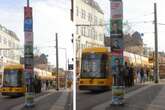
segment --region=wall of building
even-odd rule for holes
[[[75,2],[75,6],[74,15],[76,27],[76,35],[75,33],[76,41],[76,62],[79,63],[75,65],[77,65],[77,69],[79,68],[78,66],[80,65],[81,53],[83,48],[92,47],[103,47],[104,45],[104,15],[98,4],[93,0],[76,0]]]
[[[3,65],[8,64],[12,64],[16,63],[16,64],[20,62],[20,52],[21,54],[20,45],[20,41],[14,32],[11,31],[0,25],[0,57],[3,61]]]

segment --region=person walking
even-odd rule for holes
[[[144,81],[144,70],[145,69],[141,68],[140,73],[141,80],[140,81],[142,84]]]
[[[49,83],[47,79],[46,82],[46,90],[48,90]]]
[[[128,77],[129,73],[129,68],[127,64],[127,62],[125,62],[125,68],[124,77],[125,87],[128,87],[129,81],[128,83],[129,75]]]
[[[134,84],[134,70],[132,65],[129,69],[129,86],[133,86]]]

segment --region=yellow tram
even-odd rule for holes
[[[103,47],[99,47],[97,48],[87,48],[83,49],[82,53],[81,66],[79,84],[79,89],[82,90],[89,90],[94,91],[103,90],[107,90],[111,88],[112,84],[113,80],[112,82],[111,64],[111,53],[109,49],[110,48]],[[140,67],[147,68],[151,68],[150,64],[147,57],[145,57],[135,54],[127,52],[124,52],[124,62],[126,62],[130,65],[131,65],[135,68],[142,68]]]
[[[13,96],[24,95],[25,91],[26,93],[26,88],[24,78],[23,69],[23,65],[9,65],[4,67],[4,72],[2,78],[2,84],[1,91],[2,95],[9,96]]]
[[[110,67],[110,63],[111,57],[110,53],[107,48],[85,48],[82,53],[81,68],[79,84],[79,89],[82,90],[89,90],[93,91],[100,90],[107,90],[111,88],[112,84],[112,76]]]
[[[17,96],[24,95],[26,91],[25,77],[24,72],[24,66],[20,64],[17,64],[13,65],[8,65],[4,67],[4,71],[2,77],[2,87],[0,89],[1,94],[5,96]],[[35,75],[42,80],[55,80],[55,76],[52,76],[52,73],[47,71],[35,68],[34,69],[34,75]]]

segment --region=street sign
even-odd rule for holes
[[[32,23],[33,23],[31,18],[26,18],[24,21],[24,31],[27,32],[32,32]]]

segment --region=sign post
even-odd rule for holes
[[[29,0],[27,0],[27,5],[28,6],[24,7],[24,71],[26,83],[27,89],[26,88],[25,101],[25,107],[33,107],[34,105],[34,71],[33,54],[33,26],[32,11],[32,7],[29,7]]]
[[[111,15],[110,24],[111,30],[110,32],[111,40],[110,44],[111,48],[112,58],[111,62],[112,68],[113,79],[112,94],[112,101],[111,105],[123,105],[124,103],[124,63],[123,50],[124,52],[123,34],[122,27],[123,29],[122,23],[123,25],[123,5],[122,0],[110,0],[111,4]]]

